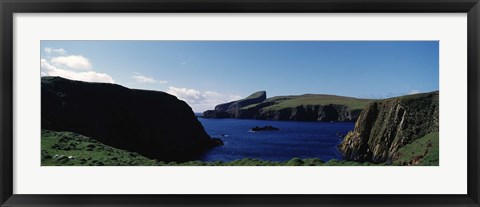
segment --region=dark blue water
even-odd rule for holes
[[[346,133],[354,128],[354,123],[346,122],[337,122],[333,123],[325,122],[305,122],[283,121],[250,120],[238,119],[208,119],[198,118],[210,136],[220,138],[224,141],[224,146],[214,147],[198,159],[205,161],[229,161],[246,158],[254,158],[273,161],[287,161],[294,157],[305,158],[319,158],[324,161],[332,159],[342,159],[341,155],[337,148]],[[262,126],[270,125],[281,129],[277,131],[271,131],[251,132],[250,129],[256,126]]]

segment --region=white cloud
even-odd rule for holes
[[[212,109],[217,105],[223,103],[229,102],[235,100],[241,99],[241,97],[237,95],[231,95],[223,94],[213,91],[201,91],[193,89],[184,88],[180,88],[172,86],[169,86],[166,92],[177,97],[178,98],[188,103],[192,108],[194,112],[201,112]]]
[[[177,98],[182,99],[191,103],[197,103],[201,101],[205,98],[205,95],[203,94],[199,91],[194,89],[180,88],[169,86],[167,92],[173,95],[177,96]]]
[[[242,96],[236,95],[229,95],[229,101],[239,100],[243,98]]]
[[[89,60],[81,55],[73,55],[65,56],[68,52],[62,48],[53,48],[45,47],[44,50],[49,54],[53,54],[55,53],[59,55],[52,57],[48,60],[44,58],[41,59],[41,76],[58,76],[73,80],[76,80],[90,82],[94,82],[115,83],[114,79],[109,75],[104,73],[100,73],[92,70],[92,65]]]
[[[417,94],[422,92],[419,90],[410,90],[412,91],[408,92],[408,95]]]
[[[44,48],[45,51],[50,54],[51,53],[57,53],[63,55],[67,54],[66,50],[65,50],[62,48],[53,48],[48,47]]]
[[[81,55],[72,55],[68,56],[61,56],[53,57],[50,62],[54,65],[58,67],[65,67],[69,69],[86,71],[90,71],[92,68],[92,66],[89,60]]]
[[[90,82],[96,82],[115,83],[115,82],[112,77],[104,73],[98,73],[94,71],[81,71],[81,72],[69,70],[67,69],[59,68],[51,64],[48,60],[44,59],[41,59],[41,76],[58,76],[73,80],[76,80]]]
[[[162,80],[157,80],[153,78],[149,77],[136,73],[136,75],[132,76],[132,79],[134,79],[136,83],[157,83],[164,84],[168,83],[168,81]]]

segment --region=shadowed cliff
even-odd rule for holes
[[[181,161],[188,160],[195,155],[213,146],[214,144],[188,105],[175,97],[164,92],[129,89],[116,84],[90,83],[70,80],[58,77],[41,77],[41,107],[42,129],[73,132],[94,138],[105,144],[118,148],[136,152],[147,157],[167,161]]]

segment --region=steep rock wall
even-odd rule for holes
[[[357,161],[381,162],[390,161],[396,159],[398,155],[398,149],[431,132],[438,132],[439,128],[439,92],[436,92],[412,95],[378,101],[369,104],[361,113],[357,121],[353,130],[347,134],[340,146],[340,149],[346,159]]]

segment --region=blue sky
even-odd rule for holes
[[[414,93],[439,90],[439,43],[435,41],[41,41],[41,71],[43,76],[51,75],[93,82],[112,82],[131,88],[165,91],[185,100],[197,113],[212,108],[217,104],[241,98],[260,90],[266,90],[268,97],[280,95],[296,95],[308,93],[319,94],[331,94],[364,98],[384,98]]]

